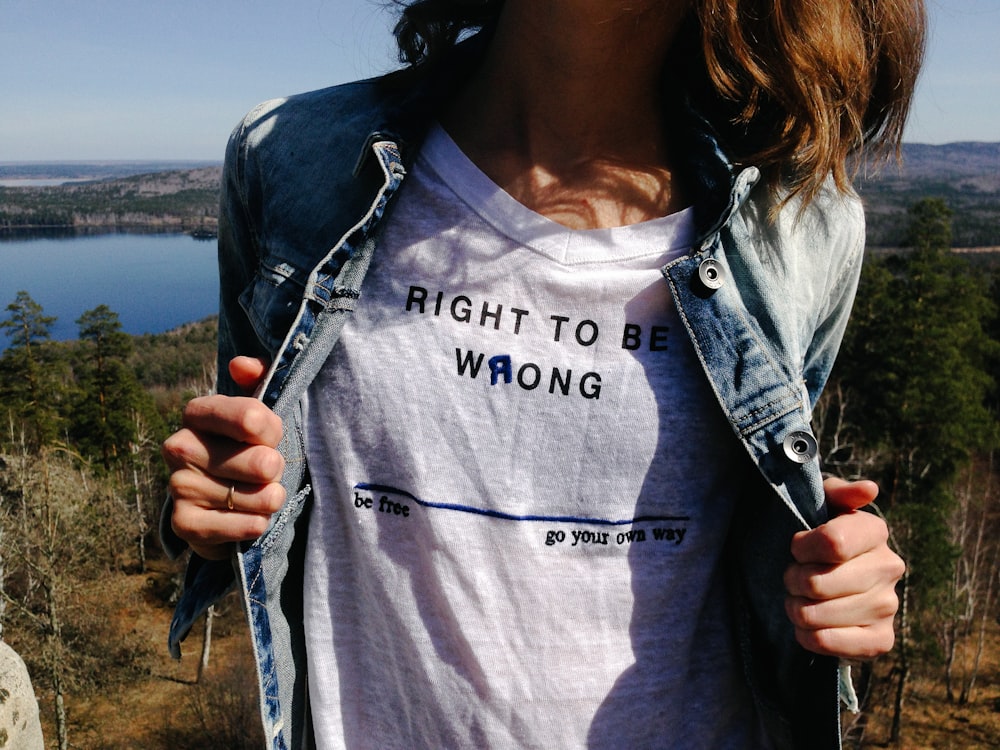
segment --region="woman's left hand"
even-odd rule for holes
[[[812,530],[799,532],[793,537],[791,549],[795,561],[785,572],[786,610],[795,627],[797,640],[805,648],[816,653],[846,658],[873,658],[890,650],[894,642],[894,616],[899,606],[895,586],[905,571],[904,561],[888,547],[888,527],[879,516],[858,510],[874,500],[878,493],[877,484],[867,480],[852,482],[840,479],[827,479],[823,484],[831,516],[828,522]]]

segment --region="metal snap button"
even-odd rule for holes
[[[805,431],[794,431],[784,438],[783,445],[783,449],[787,458],[797,463],[803,464],[809,462],[817,455],[818,449],[817,442],[813,435]]]
[[[719,262],[713,259],[706,259],[699,264],[698,271],[698,277],[703,286],[711,290],[717,290],[724,284],[724,272],[723,268]]]

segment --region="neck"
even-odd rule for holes
[[[624,3],[601,0],[507,0],[483,65],[444,117],[445,127],[474,162],[498,184],[527,206],[573,228],[619,225],[661,216],[683,204],[671,181],[670,159],[665,141],[660,86],[664,62],[686,7],[685,3],[648,0]]]

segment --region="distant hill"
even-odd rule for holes
[[[874,246],[895,247],[903,241],[909,207],[923,197],[941,197],[953,211],[953,244],[957,247],[1000,247],[1000,143],[961,142],[941,145],[904,144],[901,165],[890,163],[870,175],[861,169],[854,184],[865,202],[868,219],[868,244]]]
[[[178,169],[83,181],[48,187],[0,187],[0,230],[14,231],[49,229],[64,229],[74,231],[114,231],[147,229],[212,233],[216,230],[221,174],[221,165],[189,169]],[[122,169],[138,168],[121,165]]]
[[[86,180],[53,187],[0,188],[0,230],[62,228],[72,231],[108,231],[149,228],[210,233],[215,231],[221,165],[202,162],[74,162],[66,163],[0,163],[0,179],[53,179]],[[904,144],[902,165],[891,162],[876,170],[861,168],[854,183],[865,204],[868,221],[868,245],[875,247],[897,247],[904,241],[908,208],[924,197],[941,197],[952,208],[954,246],[961,248],[1000,247],[1000,143],[961,142],[941,145]]]
[[[154,161],[83,161],[61,162],[0,162],[0,180],[102,180],[168,171],[196,169],[220,165],[215,161],[183,160],[156,160]]]
[[[904,144],[902,168],[885,170],[882,180],[894,179],[919,179],[932,180],[944,177],[951,179],[971,179],[970,188],[1000,190],[1000,143],[968,142],[959,142],[941,145]]]

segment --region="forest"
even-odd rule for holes
[[[158,445],[177,426],[184,401],[213,388],[215,321],[207,320],[166,334],[131,337],[123,333],[116,313],[103,305],[80,315],[76,341],[51,341],[52,318],[24,291],[0,311],[0,332],[9,341],[0,358],[0,636],[24,656],[39,696],[49,748],[239,748],[260,746],[239,603],[228,601],[210,612],[200,633],[193,634],[179,666],[166,656],[166,623],[182,582],[183,563],[165,560],[155,530],[166,484]],[[908,205],[896,250],[867,254],[854,312],[837,365],[814,415],[825,470],[848,478],[874,478],[882,488],[876,508],[889,522],[893,544],[909,565],[899,588],[896,648],[886,657],[853,666],[861,704],[859,713],[843,713],[846,747],[1000,747],[1000,491],[994,457],[998,446],[1000,338],[1000,255],[953,253],[953,211],[942,198],[922,198]]]
[[[79,182],[47,187],[0,187],[0,236],[4,233],[54,229],[81,231],[162,230],[215,234],[221,167],[215,166],[192,169],[178,169]],[[62,165],[60,172],[73,171]]]

